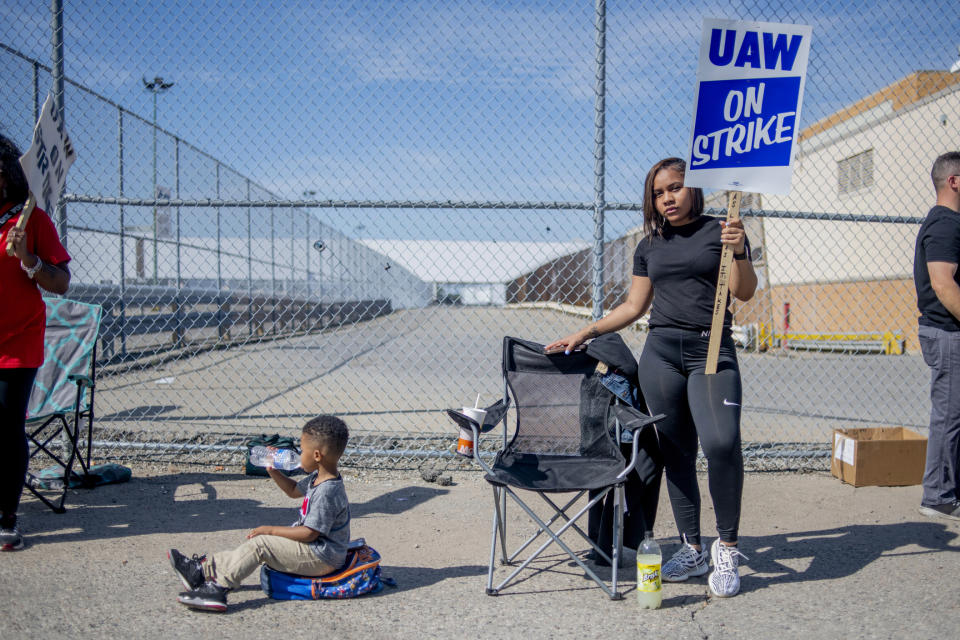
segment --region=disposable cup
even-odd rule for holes
[[[486,415],[486,411],[482,409],[470,407],[465,407],[461,409],[461,412],[476,421],[481,428]]]
[[[474,453],[475,442],[472,429],[461,427],[458,440],[457,453],[466,457],[472,457]],[[486,410],[470,407],[463,407],[460,412],[477,421],[478,425],[482,426],[486,414]]]
[[[472,457],[474,450],[474,440],[472,430],[461,427],[459,431],[459,435],[457,449],[457,453],[466,457]]]

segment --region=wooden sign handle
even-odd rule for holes
[[[733,261],[733,248],[729,245],[723,245],[721,254],[718,280],[715,297],[705,370],[706,375],[716,374],[721,340],[729,290],[729,274]],[[739,220],[740,207],[742,195],[741,191],[730,191],[729,195],[726,222]]]
[[[36,200],[34,196],[31,192],[17,222],[15,223],[14,228],[21,229],[21,230],[25,228],[36,205]],[[6,248],[6,252],[8,256],[14,256],[14,249],[12,241],[8,241]]]

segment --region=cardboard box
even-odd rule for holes
[[[831,475],[854,486],[904,486],[921,484],[925,466],[927,438],[905,427],[835,429],[834,434],[831,461]]]

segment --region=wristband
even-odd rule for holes
[[[29,279],[34,279],[35,275],[42,267],[44,262],[36,255],[37,261],[33,267],[28,267],[21,261],[20,265],[22,270],[26,272]]]
[[[748,257],[746,251],[742,251],[744,252],[737,253],[735,252],[733,256],[735,260],[744,260]]]

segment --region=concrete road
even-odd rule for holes
[[[503,335],[518,335],[546,343],[581,326],[585,319],[548,310],[439,306],[400,312],[369,322],[319,334],[258,343],[183,357],[141,370],[100,377],[97,393],[97,423],[128,441],[167,441],[211,434],[247,434],[295,432],[306,418],[325,411],[346,417],[354,434],[425,437],[431,434],[454,438],[453,427],[441,410],[474,402],[478,393],[486,404],[501,396],[500,347]],[[894,356],[740,352],[744,386],[743,438],[745,443],[812,443],[825,448],[834,428],[904,424],[922,431],[929,411],[927,368],[917,355]],[[645,334],[627,330],[622,333],[636,354],[641,352]]]

